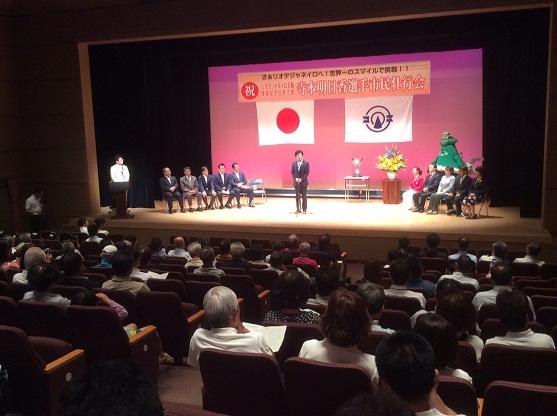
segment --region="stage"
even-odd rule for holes
[[[453,246],[459,237],[465,236],[471,239],[472,247],[483,248],[496,240],[506,241],[513,248],[523,248],[525,243],[535,240],[547,245],[551,244],[551,235],[541,227],[540,219],[520,218],[518,208],[489,208],[489,217],[482,216],[474,221],[441,214],[434,216],[410,212],[399,205],[386,205],[380,200],[365,201],[356,199],[347,200],[341,199],[308,198],[308,214],[295,214],[295,198],[268,197],[266,204],[257,196],[255,209],[247,207],[208,211],[164,214],[162,201],[157,201],[155,209],[145,208],[132,209],[133,219],[107,220],[107,227],[112,233],[135,234],[140,243],[147,243],[152,236],[160,236],[166,245],[169,236],[179,235],[201,237],[228,237],[274,239],[285,239],[287,235],[294,232],[304,239],[316,240],[317,236],[326,231],[345,248],[349,250],[352,259],[362,259],[373,257],[384,257],[387,250],[395,245],[397,237],[406,236],[411,239],[413,245],[423,246],[425,234],[433,231],[439,233],[448,246]]]

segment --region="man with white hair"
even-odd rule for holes
[[[260,353],[273,355],[272,350],[263,338],[262,334],[248,331],[241,322],[238,301],[234,292],[229,288],[222,286],[218,286],[209,290],[204,297],[203,304],[206,321],[210,329],[198,328],[191,338],[188,359],[188,364],[194,367],[199,368],[199,357],[201,350],[209,348],[237,352]]]
[[[203,266],[203,261],[200,259],[199,254],[202,248],[201,244],[197,242],[193,242],[188,245],[187,250],[188,253],[191,257],[191,259],[186,263],[184,267],[188,268],[189,267],[199,267]]]
[[[312,267],[315,269],[319,268],[317,262],[313,259],[309,257],[311,249],[311,244],[307,242],[303,242],[299,244],[299,256],[294,258],[293,261],[293,265],[307,265]]]
[[[45,264],[47,261],[47,259],[45,251],[38,247],[31,247],[25,252],[24,259],[24,264],[25,270],[19,273],[15,274],[13,278],[13,282],[25,284],[29,283],[27,277],[28,272],[33,266]]]
[[[242,242],[233,242],[230,246],[230,253],[233,259],[225,261],[218,261],[217,267],[239,268],[243,269],[247,272],[251,269],[252,265],[249,261],[245,260],[244,256],[246,249]]]
[[[173,241],[175,248],[169,251],[168,254],[169,257],[175,257],[186,258],[188,261],[191,260],[191,256],[185,249],[185,241],[184,237],[180,236],[176,236]]]

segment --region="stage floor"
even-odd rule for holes
[[[295,202],[293,198],[268,197],[266,203],[257,197],[255,209],[247,207],[188,213],[175,212],[171,215],[164,213],[162,202],[158,200],[154,209],[140,208],[132,209],[133,219],[107,221],[107,227],[115,232],[136,234],[141,242],[146,242],[153,235],[164,237],[180,234],[203,237],[216,236],[228,236],[241,237],[247,233],[256,238],[284,238],[292,232],[312,238],[326,231],[336,238],[350,242],[356,251],[362,239],[374,239],[381,245],[380,240],[389,240],[388,244],[404,235],[422,245],[425,234],[429,232],[438,232],[445,241],[456,241],[459,237],[466,236],[483,247],[496,240],[502,240],[522,248],[523,244],[535,240],[547,244],[551,244],[551,235],[541,227],[541,219],[520,218],[518,208],[489,208],[489,217],[482,216],[474,221],[441,214],[434,216],[410,212],[399,205],[387,205],[378,200],[371,201],[315,198],[308,199],[308,214],[295,214]]]

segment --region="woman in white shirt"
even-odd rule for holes
[[[429,215],[434,215],[438,214],[438,207],[440,203],[449,199],[451,195],[454,191],[455,183],[454,168],[449,166],[445,167],[445,175],[441,179],[437,191],[431,195],[430,202],[428,207],[429,209],[427,213]]]
[[[373,355],[361,352],[357,346],[367,336],[370,325],[370,320],[365,303],[360,296],[353,292],[341,289],[334,292],[329,300],[327,308],[321,319],[321,328],[325,337],[322,341],[314,340],[305,341],[300,351],[299,357],[330,363],[359,365],[367,371],[372,381],[377,379],[375,360]]]
[[[453,367],[457,359],[458,343],[457,332],[453,325],[440,315],[436,313],[423,315],[418,318],[414,327],[414,332],[420,334],[429,342],[433,349],[435,357],[435,366],[440,375],[447,375],[461,378],[472,383],[472,379],[468,373],[462,370]]]

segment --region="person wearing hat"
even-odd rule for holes
[[[117,247],[113,245],[107,245],[102,249],[101,254],[101,259],[100,263],[96,265],[91,267],[92,269],[97,268],[113,268],[112,264],[112,260],[113,256],[118,252]]]

